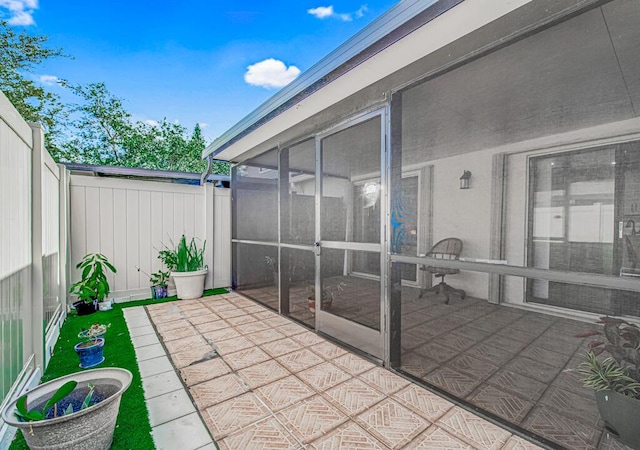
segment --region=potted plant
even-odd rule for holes
[[[151,284],[151,299],[157,299],[166,298],[168,289],[167,290],[168,281],[170,274],[167,272],[160,270],[151,274],[151,275],[148,274],[138,266],[136,266],[137,271],[143,273],[148,276]]]
[[[86,315],[97,311],[98,303],[104,300],[108,295],[110,291],[110,287],[107,278],[106,270],[116,274],[115,268],[103,254],[87,254],[75,267],[81,270],[81,280],[72,285],[70,292],[78,297],[79,301],[73,304],[79,315]]]
[[[169,272],[169,276],[167,282],[167,296],[172,296],[176,295],[176,291],[175,282],[172,273],[176,268],[177,263],[176,260],[176,255],[175,251],[167,248],[163,250],[159,251],[158,257]]]
[[[161,299],[167,297],[167,287],[169,276],[169,272],[159,270],[159,271],[152,273],[150,278],[152,295],[152,299]]]
[[[2,413],[2,421],[21,430],[29,448],[34,449],[57,448],[79,448],[97,450],[106,450],[111,447],[121,396],[131,383],[132,375],[128,370],[117,368],[104,368],[68,375],[40,385],[21,397],[9,403]]]
[[[594,389],[598,409],[607,429],[624,443],[634,448],[640,448],[640,427],[638,427],[638,417],[640,417],[640,328],[636,325],[620,319],[608,317],[601,317],[598,323],[603,325],[602,331],[594,330],[576,335],[581,338],[595,336],[604,337],[592,341],[588,344],[587,361],[579,366],[579,371],[586,377],[582,380],[585,386]],[[602,360],[597,357],[605,352],[610,355]]]
[[[103,337],[106,332],[108,326],[95,323],[88,329],[83,329],[77,336],[83,340],[74,346],[74,348],[80,360],[80,368],[85,369],[94,367],[104,362],[103,349],[105,341]]]
[[[278,261],[277,258],[276,258],[268,256],[265,256],[265,264],[271,269],[274,284],[277,286],[279,285]]]
[[[206,276],[208,271],[204,261],[204,253],[206,242],[203,242],[202,248],[198,248],[194,237],[188,244],[185,235],[183,235],[175,249],[165,260],[169,260],[175,266],[171,273],[176,285],[177,295],[179,299],[192,299],[201,297],[204,291],[204,285]]]
[[[340,282],[335,285],[329,284],[322,287],[322,291],[321,306],[322,310],[328,310],[331,308],[334,297],[334,290],[342,291],[345,285],[345,282]],[[308,286],[307,290],[309,291],[308,302],[308,307],[311,312],[315,313],[316,302],[315,295],[315,286]]]
[[[78,334],[78,338],[84,339],[88,339],[101,337],[105,335],[107,328],[111,325],[103,325],[98,323],[94,323],[89,329],[82,329],[80,333]]]

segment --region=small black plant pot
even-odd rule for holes
[[[73,306],[76,310],[79,316],[87,315],[95,313],[97,309],[94,303],[90,303],[83,301],[78,301],[74,303],[73,302]]]

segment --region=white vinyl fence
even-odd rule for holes
[[[101,252],[113,262],[119,272],[110,279],[113,298],[120,301],[151,297],[148,277],[135,268],[150,274],[162,267],[157,257],[158,251],[178,240],[182,234],[206,242],[205,259],[209,269],[206,287],[228,287],[231,283],[231,190],[214,188],[212,184],[201,186],[128,179],[72,175],[64,165],[57,165],[45,149],[43,128],[36,124],[27,124],[0,90],[0,408],[27,388],[37,384],[50,358],[61,327],[73,298],[68,294],[69,286],[80,278],[75,266],[86,253]],[[7,448],[12,437],[12,431],[0,420],[0,448]]]
[[[26,123],[0,91],[0,385],[0,408],[4,406],[14,394],[37,382],[49,359],[65,314],[62,300],[66,290],[64,269],[66,256],[61,250],[67,245],[60,227],[66,203],[61,195],[61,172],[44,147],[43,131],[40,125]],[[5,448],[8,438],[6,426],[0,422],[0,448]]]
[[[70,219],[71,259],[74,266],[71,272],[71,281],[78,280],[79,274],[75,266],[86,253],[102,253],[113,263],[117,270],[116,275],[110,275],[109,280],[113,297],[118,301],[149,298],[150,292],[149,274],[163,268],[157,256],[159,251],[177,242],[184,233],[188,239],[195,237],[200,246],[206,239],[205,260],[209,268],[206,288],[230,286],[230,190],[214,188],[211,184],[200,186],[160,182],[87,176],[73,174],[70,178]]]

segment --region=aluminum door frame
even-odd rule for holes
[[[389,107],[386,105],[379,108],[351,118],[316,136],[316,243],[316,269],[315,284],[316,298],[321,298],[321,256],[322,248],[335,249],[349,251],[363,251],[378,252],[380,260],[380,330],[375,330],[342,317],[332,314],[321,309],[321,302],[316,301],[316,331],[326,334],[344,343],[362,351],[382,361],[386,354],[385,337],[387,317],[386,312],[388,259],[386,249],[387,235],[388,183],[387,164],[387,137]],[[362,123],[376,117],[380,117],[380,200],[381,204],[380,213],[380,243],[365,243],[334,241],[323,241],[321,225],[322,197],[322,140],[334,134]]]

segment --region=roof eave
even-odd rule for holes
[[[214,158],[235,141],[288,109],[366,60],[434,18],[465,0],[407,0],[397,4],[305,72],[298,78],[275,94],[219,137],[203,151],[202,157],[206,159],[210,154]]]

